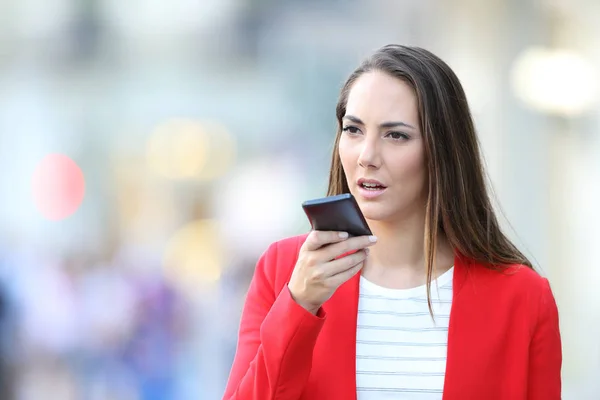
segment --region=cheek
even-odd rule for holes
[[[397,172],[395,175],[397,179],[407,182],[409,181],[414,183],[415,185],[419,185],[423,184],[426,176],[426,169],[424,153],[419,147],[408,151],[404,155],[396,155],[393,170]]]
[[[338,153],[343,167],[346,172],[347,173],[351,171],[353,165],[355,165],[357,158],[354,147],[350,145],[350,143],[342,137],[339,142],[338,149]]]

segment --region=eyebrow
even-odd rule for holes
[[[417,129],[413,126],[404,122],[400,121],[395,121],[393,122],[385,122],[380,124],[380,127],[384,128],[388,128],[399,127],[399,126],[413,129]],[[357,117],[350,115],[345,115],[342,119],[347,119],[355,123],[359,124],[364,125],[364,122]]]

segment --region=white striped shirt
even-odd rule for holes
[[[357,394],[358,400],[402,399],[439,400],[442,396],[446,363],[448,326],[452,300],[452,287],[453,267],[432,282],[431,296],[435,322],[431,318],[428,308],[425,285],[409,289],[391,289],[378,286],[360,276],[360,286],[357,327],[356,368]]]

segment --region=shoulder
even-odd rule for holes
[[[519,264],[506,265],[502,266],[498,269],[491,269],[476,263],[471,263],[469,272],[473,277],[481,282],[491,286],[500,286],[503,290],[522,291],[530,292],[533,291],[543,291],[548,285],[548,280],[535,270],[525,265]]]
[[[256,266],[255,276],[258,276],[269,281],[270,285],[277,287],[285,285],[290,277],[298,257],[299,251],[308,234],[303,234],[284,238],[271,243],[261,255]]]
[[[525,305],[529,306],[530,311],[536,312],[541,311],[540,308],[549,307],[555,307],[555,300],[548,279],[533,269],[525,265],[518,264],[512,265],[506,265],[498,270],[491,269],[476,263],[472,263],[468,269],[466,283],[470,281],[472,286],[478,291],[488,297],[498,300],[502,303],[507,303],[521,308]]]
[[[271,243],[260,257],[269,259],[271,261],[285,261],[285,260],[297,257],[300,248],[309,234],[304,234],[295,236],[284,238]]]
[[[308,235],[309,234],[302,234],[281,239],[270,244],[268,251],[269,250],[275,250],[285,255],[289,255],[291,253],[296,253],[305,241]]]

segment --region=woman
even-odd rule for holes
[[[223,399],[347,400],[402,399],[552,400],[561,398],[561,345],[556,304],[547,280],[534,272],[529,261],[501,231],[487,193],[476,133],[463,89],[452,70],[436,56],[421,48],[387,45],[375,53],[351,75],[342,90],[336,110],[338,126],[327,194],[353,193],[375,237],[349,237],[346,233],[317,231],[273,243],[258,262],[242,315],[238,348]]]

